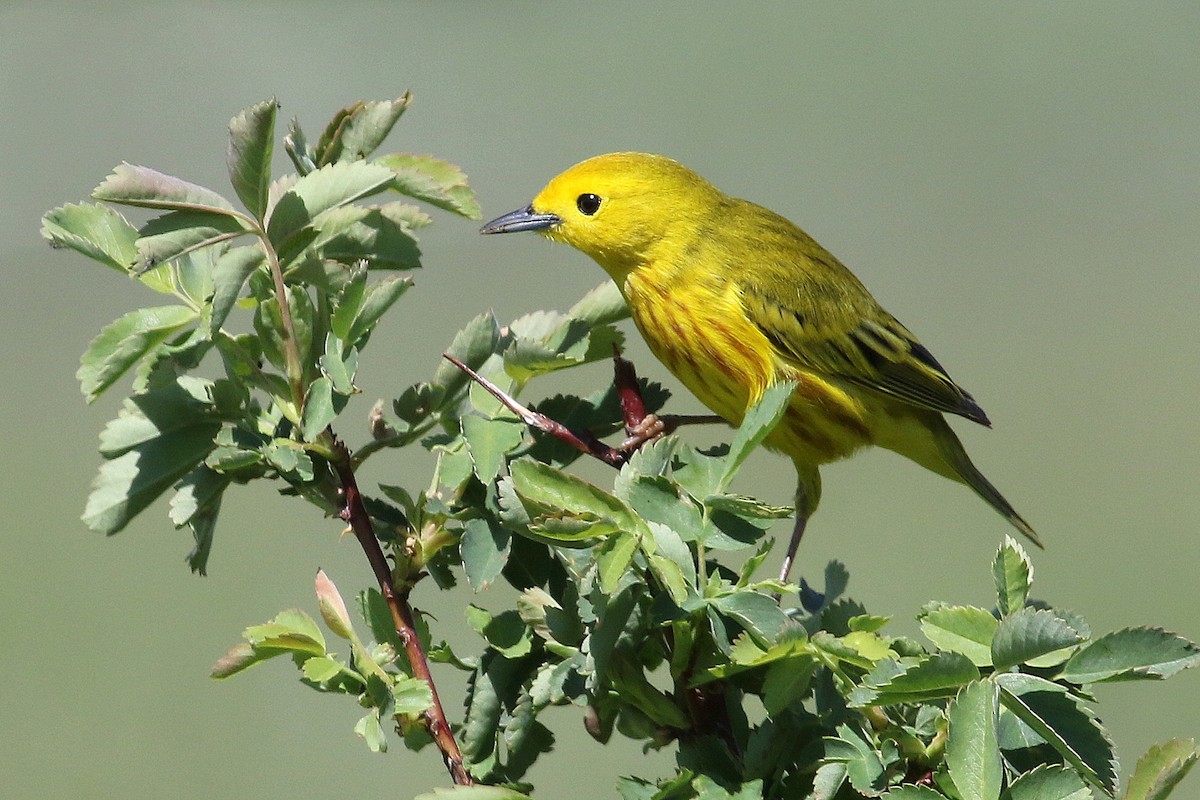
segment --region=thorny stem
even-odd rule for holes
[[[402,588],[398,593],[394,588],[391,569],[375,535],[372,523],[357,486],[350,450],[341,441],[334,439],[335,457],[332,462],[342,488],[342,517],[350,526],[364,551],[392,617],[396,633],[405,650],[414,677],[425,682],[429,686],[433,706],[422,714],[422,721],[441,753],[446,767],[455,785],[473,785],[473,781],[465,768],[461,751],[455,739],[431,675],[427,658],[415,627],[412,609],[408,602],[409,587]]]

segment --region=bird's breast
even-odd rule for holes
[[[785,379],[799,380],[799,386],[782,421],[765,443],[801,462],[817,464],[843,458],[870,441],[871,436],[862,418],[862,407],[842,389],[819,376],[785,366],[768,339],[748,318],[732,285],[716,285],[699,280],[657,280],[648,269],[629,274],[622,286],[632,317],[652,352],[703,404],[735,426],[740,424],[747,410],[773,382]]]

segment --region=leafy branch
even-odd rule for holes
[[[393,101],[357,103],[339,111],[312,146],[294,119],[282,141],[296,173],[272,178],[277,104],[260,102],[231,120],[227,164],[240,208],[216,192],[144,167],[120,164],[87,201],[47,212],[42,235],[125,275],[169,302],[128,312],[102,330],[83,355],[78,377],[89,402],[131,376],[125,407],[101,434],[102,465],[83,512],[88,528],[114,535],[161,496],[170,495],[169,520],[192,534],[191,568],[206,571],[223,495],[231,486],[266,480],[348,525],[368,558],[376,582],[347,603],[328,575],[318,572],[315,589],[320,619],[291,608],[256,626],[212,670],[221,679],[278,656],[292,658],[306,687],[351,698],[367,711],[354,728],[373,751],[387,750],[391,730],[413,751],[434,743],[457,787],[435,795],[484,800],[528,798],[527,770],[555,744],[541,715],[552,706],[574,706],[587,733],[602,743],[616,734],[675,752],[677,770],[663,779],[620,778],[616,790],[627,800],[750,798],[948,800],[1164,800],[1200,757],[1195,741],[1165,741],[1141,757],[1121,793],[1117,755],[1093,708],[1092,684],[1166,678],[1200,662],[1200,647],[1175,634],[1149,626],[1096,635],[1079,615],[1033,599],[1033,564],[1017,542],[1006,539],[993,560],[994,608],[931,601],[917,614],[923,640],[886,633],[890,617],[873,614],[846,596],[848,574],[834,561],[812,587],[761,577],[775,522],[792,511],[730,490],[736,473],[780,415],[792,387],[769,390],[725,444],[697,448],[671,433],[683,420],[662,412],[668,393],[616,359],[617,378],[588,395],[530,396],[562,371],[609,361],[623,342],[624,303],[612,283],[598,287],[565,312],[536,311],[503,324],[491,313],[479,314],[456,335],[430,377],[371,410],[370,439],[351,449],[335,432],[355,387],[358,358],[381,320],[413,284],[404,272],[421,266],[416,232],[432,220],[412,200],[474,219],[479,210],[460,170],[433,157],[400,153],[371,158],[411,101],[407,94]],[[480,652],[457,653],[413,606],[417,587],[452,587],[461,575],[477,593],[507,585],[511,599],[464,609]],[[359,485],[357,470],[365,460],[414,445],[436,455],[435,469],[424,489]],[[449,720],[433,682],[434,669],[456,670],[467,684],[463,718]],[[585,481],[572,470],[585,452],[617,468],[603,485]],[[153,216],[137,228],[113,206],[144,208]],[[368,631],[355,630],[352,605]]]

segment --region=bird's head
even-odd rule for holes
[[[689,238],[724,198],[718,190],[697,174],[667,157],[638,153],[615,153],[593,157],[572,167],[551,180],[526,207],[504,215],[484,225],[480,231],[487,234],[534,230],[553,240],[565,242],[594,258],[618,282],[635,268],[653,259],[655,248],[667,242]]]

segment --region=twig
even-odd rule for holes
[[[442,355],[490,393],[503,405],[518,416],[526,425],[556,438],[588,455],[618,469],[626,463],[634,452],[645,443],[672,432],[682,425],[720,423],[725,421],[716,415],[681,416],[647,413],[633,364],[622,358],[614,347],[614,381],[622,411],[627,437],[619,446],[613,447],[601,441],[589,431],[576,432],[541,413],[531,410],[454,356]]]
[[[426,682],[431,692],[433,706],[422,714],[422,721],[440,751],[454,783],[458,785],[473,785],[473,781],[465,768],[462,755],[447,719],[430,672],[428,661],[415,626],[406,588],[397,593],[394,588],[390,566],[375,535],[372,523],[357,485],[349,449],[339,440],[334,440],[336,457],[332,463],[338,474],[343,496],[342,517],[350,526],[364,551],[392,617],[396,633],[406,652],[413,676]]]

